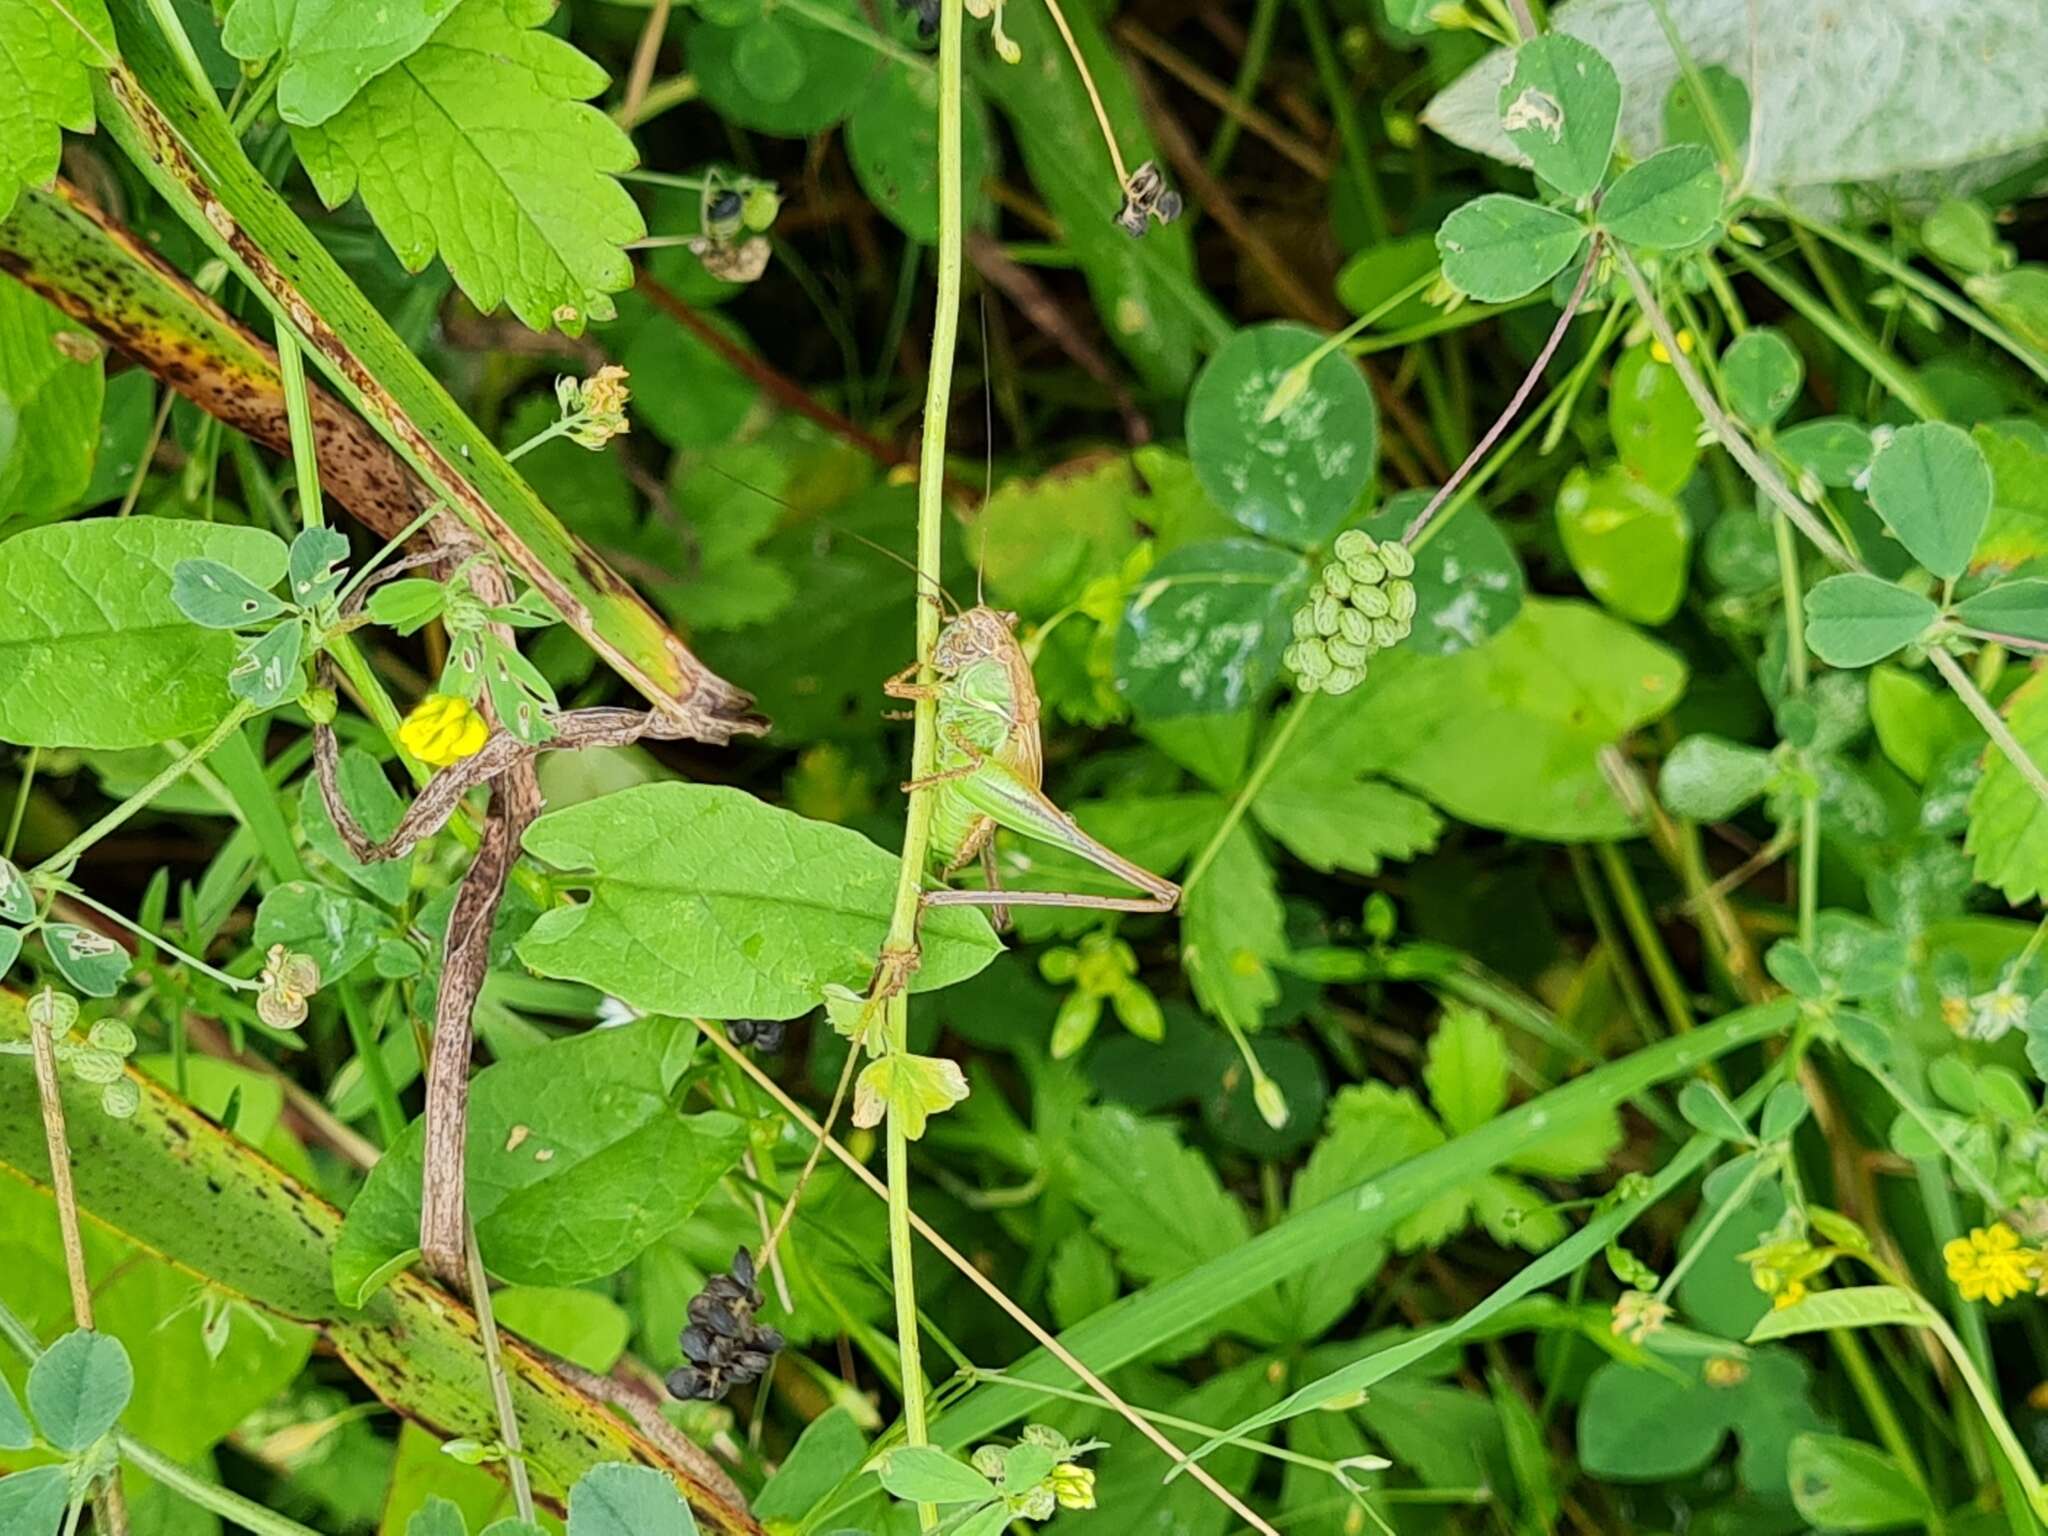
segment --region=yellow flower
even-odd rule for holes
[[[2021,1246],[2017,1233],[2004,1222],[1995,1222],[1988,1228],[1973,1229],[1967,1237],[1954,1239],[1943,1250],[1948,1275],[1964,1301],[1983,1300],[1997,1306],[2031,1288],[2031,1272],[2039,1257],[2032,1250]]]
[[[1096,1505],[1094,1471],[1069,1461],[1057,1466],[1047,1479],[1060,1507],[1076,1509],[1094,1509]]]
[[[1660,363],[1669,365],[1673,359],[1661,339],[1652,341],[1651,354],[1654,360]],[[1695,344],[1694,337],[1688,328],[1677,332],[1677,339],[1682,353],[1690,356],[1694,350]]]
[[[1804,1299],[1808,1292],[1808,1288],[1803,1280],[1793,1279],[1786,1282],[1773,1296],[1773,1309],[1783,1309],[1791,1306]]]
[[[420,761],[433,768],[443,768],[479,752],[489,736],[489,725],[466,700],[454,695],[433,694],[422,699],[400,726],[399,743]]]

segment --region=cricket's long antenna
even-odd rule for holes
[[[741,488],[771,501],[793,513],[820,523],[840,534],[852,538],[908,570],[921,580],[929,580],[956,617],[963,610],[957,600],[936,577],[926,577],[912,561],[875,540],[824,515],[806,510],[778,495],[745,480],[707,459],[702,466],[711,470]]]
[[[993,363],[989,352],[986,292],[983,288],[978,294],[985,416],[985,480],[982,507],[985,512],[992,496],[994,424],[992,390]],[[985,575],[988,531],[984,527],[976,568],[976,586],[977,606],[985,606]]]

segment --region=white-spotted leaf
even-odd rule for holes
[[[1612,154],[1621,108],[1621,88],[1612,65],[1591,45],[1562,33],[1547,33],[1518,46],[1511,72],[1498,97],[1502,128],[1543,179],[1572,198],[1586,197],[1600,185]]]

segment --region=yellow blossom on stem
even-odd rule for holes
[[[1048,1483],[1056,1498],[1059,1506],[1074,1509],[1095,1509],[1095,1472],[1076,1463],[1069,1462],[1057,1466],[1049,1476]]]
[[[1808,1288],[1803,1280],[1792,1279],[1785,1282],[1781,1288],[1774,1294],[1772,1304],[1774,1309],[1784,1309],[1796,1304],[1807,1296]]]
[[[1983,1300],[1995,1306],[2033,1288],[2033,1271],[2040,1258],[2034,1251],[2022,1246],[2017,1233],[2002,1220],[1947,1243],[1943,1250],[1948,1275],[1964,1301]]]
[[[490,727],[469,702],[455,695],[433,694],[423,698],[400,725],[398,742],[417,759],[432,768],[443,768],[475,754],[485,745]]]

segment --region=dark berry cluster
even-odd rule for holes
[[[785,1021],[738,1019],[727,1022],[727,1034],[735,1045],[752,1046],[761,1053],[771,1055],[780,1051],[784,1043],[787,1027]]]
[[[713,1274],[688,1306],[690,1325],[683,1329],[678,1340],[687,1362],[666,1377],[668,1390],[678,1399],[718,1401],[735,1387],[750,1384],[765,1375],[785,1341],[776,1329],[755,1325],[754,1314],[763,1303],[752,1254],[744,1246],[736,1251],[730,1274]]]

